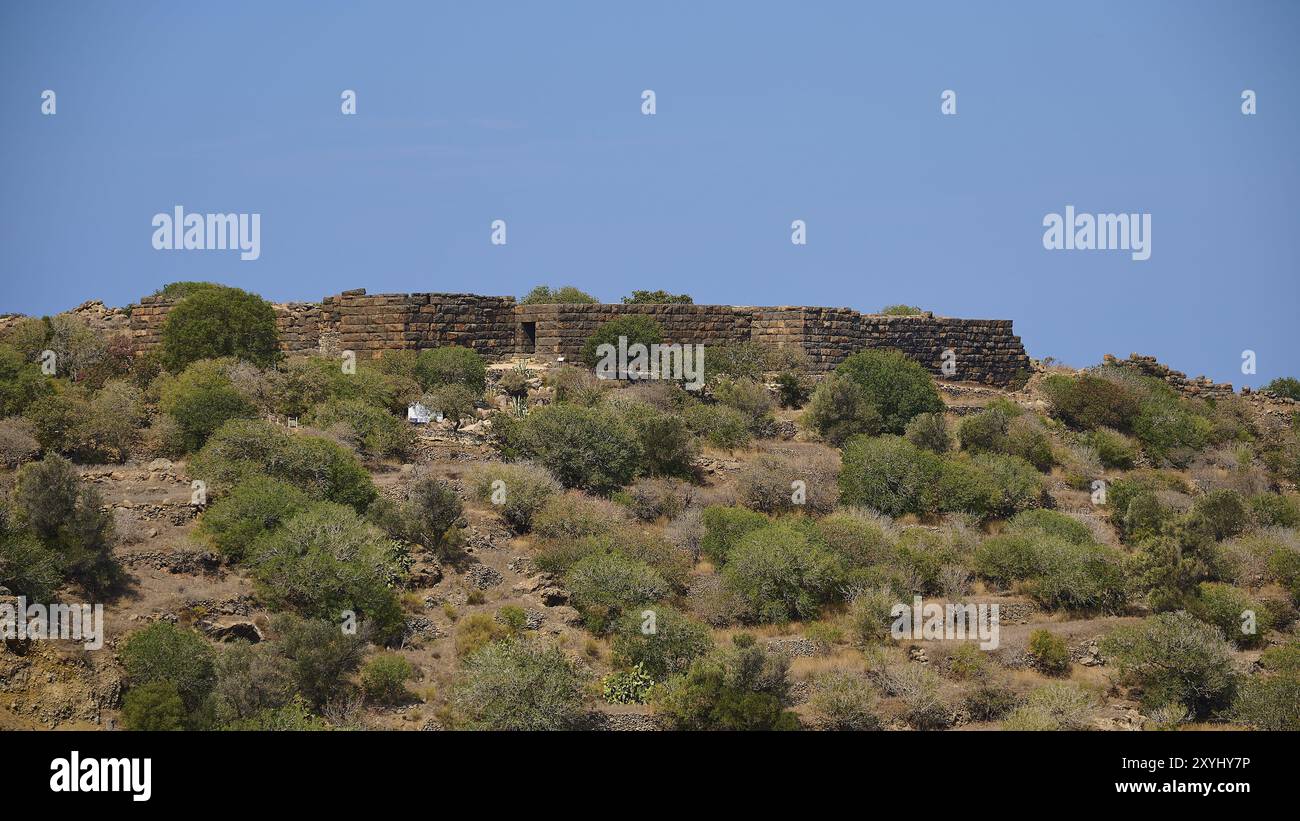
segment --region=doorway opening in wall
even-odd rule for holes
[[[523,338],[522,353],[531,354],[536,352],[536,322],[522,322],[521,327],[523,334]]]

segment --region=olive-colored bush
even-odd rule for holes
[[[167,313],[161,334],[161,355],[163,364],[174,373],[199,360],[233,356],[261,366],[272,364],[278,354],[278,334],[274,309],[270,304],[256,295],[231,287],[214,285],[191,292]]]
[[[482,394],[486,386],[486,363],[478,353],[469,348],[457,346],[443,346],[420,351],[414,366],[414,374],[421,387],[427,391],[437,386],[455,384],[462,385],[478,395]]]
[[[531,529],[535,516],[552,497],[561,492],[562,487],[546,469],[529,463],[510,464],[486,464],[478,466],[470,473],[469,481],[474,497],[496,506],[508,524],[518,532],[523,533]]]
[[[1202,717],[1231,704],[1237,685],[1237,676],[1233,668],[1232,649],[1219,630],[1198,620],[1184,611],[1153,615],[1138,625],[1119,627],[1103,639],[1101,649],[1106,656],[1114,660],[1125,679],[1141,688],[1143,704],[1156,707],[1172,703],[1180,704]]]

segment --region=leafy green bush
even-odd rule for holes
[[[613,663],[626,668],[639,667],[655,681],[662,681],[687,669],[694,659],[707,653],[714,647],[709,627],[670,607],[656,605],[648,609],[653,612],[653,621],[649,621],[641,612],[629,612],[619,619],[614,628],[613,649]]]
[[[119,650],[119,656],[125,670],[128,684],[133,688],[157,682],[169,682],[174,686],[187,711],[192,712],[199,707],[215,686],[214,654],[210,645],[196,632],[164,621],[158,621],[132,633],[124,640]]]
[[[920,365],[899,351],[887,349],[869,349],[850,355],[836,369],[836,373],[849,377],[864,388],[868,399],[881,416],[881,432],[901,435],[912,418],[921,413],[938,413],[945,409],[927,371]]]
[[[634,401],[614,409],[637,436],[644,456],[643,472],[652,476],[668,476],[689,477],[693,475],[695,458],[698,454],[698,447],[684,418],[676,414],[663,412],[644,402]]]
[[[1273,731],[1300,731],[1300,676],[1293,672],[1279,675],[1253,676],[1245,679],[1240,687],[1233,705],[1232,715],[1235,720],[1260,730]]]
[[[5,568],[6,575],[13,573],[21,583],[38,589],[47,585],[56,567],[58,573],[79,583],[89,591],[99,593],[112,589],[121,581],[122,571],[113,554],[114,530],[110,512],[101,510],[102,500],[97,490],[82,483],[76,470],[70,462],[56,455],[47,455],[43,460],[23,465],[16,474],[12,500],[17,525],[28,528],[45,550],[38,550],[28,542],[23,534],[17,534],[5,552],[12,558],[20,559],[17,567]]]
[[[478,395],[482,394],[486,386],[486,364],[482,356],[470,348],[455,346],[443,346],[420,351],[414,366],[414,374],[421,387],[427,391],[437,386],[457,384],[466,387]]]
[[[1103,427],[1125,432],[1131,431],[1139,414],[1143,396],[1120,382],[1085,372],[1076,377],[1054,374],[1046,377],[1042,385],[1053,415],[1075,429],[1092,430]]]
[[[449,558],[459,541],[457,531],[462,524],[463,506],[454,488],[448,483],[430,476],[421,476],[404,489],[397,499],[379,498],[367,512],[367,518],[394,538],[419,545],[443,558]]]
[[[596,633],[604,633],[625,612],[637,606],[659,601],[669,595],[670,587],[663,577],[646,563],[630,559],[615,553],[596,552],[576,562],[564,576],[566,586],[570,593],[572,603],[583,617],[589,629]]]
[[[920,413],[908,423],[905,430],[905,438],[917,447],[940,454],[947,453],[951,446],[951,440],[943,413],[936,412]]]
[[[518,730],[533,731],[578,729],[584,720],[582,677],[559,648],[533,640],[516,640],[488,645],[465,660],[456,684],[453,700],[459,724],[469,729],[486,730]]]
[[[923,515],[934,511],[939,503],[934,495],[943,463],[937,455],[917,447],[907,440],[897,436],[883,436],[872,438],[857,436],[845,443],[840,479],[841,499],[846,504],[870,508],[886,515],[897,517],[907,513]]]
[[[298,514],[253,545],[250,557],[262,593],[272,605],[291,609],[306,616],[336,621],[346,611],[353,611],[368,624],[378,639],[386,641],[397,637],[404,624],[397,598],[390,586],[404,574],[401,563],[380,531],[360,519],[351,508],[323,501]]]
[[[634,314],[617,317],[605,322],[585,341],[578,358],[580,362],[593,367],[597,366],[601,358],[598,350],[601,345],[608,344],[618,348],[620,337],[626,337],[626,345],[630,347],[639,343],[648,347],[653,344],[661,343],[663,339],[663,330],[659,323],[649,316]]]
[[[573,286],[568,285],[553,289],[545,285],[537,285],[526,295],[519,300],[519,304],[524,305],[541,304],[545,305],[556,304],[597,304],[599,300]]]
[[[354,370],[344,371],[342,359],[317,356],[296,356],[288,359],[274,372],[269,401],[275,411],[292,417],[301,416],[316,406],[331,400],[358,400],[393,413],[404,414],[409,403],[419,398],[422,389],[414,377],[414,351],[388,351],[386,356],[372,362],[357,362]]]
[[[1211,490],[1195,499],[1187,521],[1188,527],[1214,541],[1230,538],[1243,532],[1249,524],[1250,520],[1246,502],[1237,491],[1229,489]]]
[[[1294,528],[1300,525],[1300,500],[1294,495],[1285,495],[1270,493],[1261,493],[1252,496],[1247,500],[1254,522],[1261,527],[1273,527]]]
[[[724,586],[740,598],[746,608],[746,617],[754,621],[781,623],[794,619],[815,618],[823,605],[832,598],[843,578],[842,571],[835,555],[810,538],[806,529],[782,521],[747,533],[730,552],[722,573]]]
[[[511,464],[488,464],[477,466],[470,476],[470,483],[474,497],[497,506],[506,522],[517,532],[523,533],[531,529],[534,517],[546,502],[561,491],[561,486],[548,471],[541,467],[527,463]]]
[[[1034,658],[1036,666],[1047,675],[1061,676],[1068,675],[1070,668],[1070,655],[1065,640],[1045,629],[1040,629],[1032,632],[1029,638],[1028,651]]]
[[[639,664],[626,669],[616,670],[601,678],[600,685],[602,698],[608,703],[619,704],[644,703],[654,682]]]
[[[1096,711],[1096,700],[1092,695],[1075,684],[1063,682],[1046,685],[1036,689],[1030,693],[1025,703],[1013,710],[1002,724],[1004,729],[1018,731],[1074,731],[1087,729]]]
[[[1246,592],[1227,584],[1212,582],[1203,582],[1198,586],[1197,594],[1189,603],[1188,610],[1199,619],[1218,628],[1227,640],[1242,648],[1258,647],[1264,643],[1266,635],[1273,627],[1272,613],[1264,604],[1251,598]],[[1250,619],[1245,618],[1248,612],[1254,616]]]
[[[334,399],[315,407],[309,414],[307,421],[311,425],[325,429],[335,429],[337,425],[342,427],[351,443],[370,456],[398,456],[406,454],[411,446],[413,437],[406,423],[386,410],[376,407],[358,399]]]
[[[1096,452],[1102,464],[1107,468],[1128,470],[1134,466],[1139,454],[1139,445],[1134,440],[1112,429],[1103,427],[1093,430],[1087,438],[1088,443]]]
[[[575,539],[603,534],[612,527],[623,522],[625,518],[620,509],[611,502],[589,497],[577,491],[569,491],[550,497],[533,518],[533,532],[542,539]]]
[[[20,352],[7,345],[0,345],[0,417],[21,414],[34,400],[51,392],[51,382],[41,371],[39,366],[33,361],[26,360]]]
[[[748,446],[751,438],[748,420],[743,414],[733,408],[717,404],[698,403],[687,408],[684,417],[688,428],[714,448],[730,451]]]
[[[804,424],[821,435],[833,446],[842,446],[853,437],[859,434],[873,436],[880,432],[882,423],[880,412],[872,401],[866,387],[849,375],[836,372],[831,374],[819,384],[803,417]]]
[[[921,315],[925,312],[919,307],[902,304],[895,304],[883,307],[878,313],[882,315],[893,316],[917,316]]]
[[[745,379],[722,379],[714,388],[714,395],[721,404],[739,411],[746,419],[750,432],[756,435],[765,435],[774,423],[773,412],[774,403],[765,386],[755,380]]]
[[[234,387],[229,375],[229,361],[201,360],[188,365],[178,376],[165,382],[163,386],[159,406],[162,411],[176,420],[181,427],[188,451],[198,450],[216,430],[230,420],[255,416],[256,408]]]
[[[880,729],[881,721],[876,712],[876,698],[870,684],[864,677],[843,671],[832,671],[818,676],[813,682],[809,704],[817,720],[817,725],[823,729],[845,731],[863,731]]]
[[[271,365],[278,353],[278,336],[275,313],[272,305],[256,295],[236,288],[214,285],[191,292],[167,313],[161,334],[161,358],[168,371],[177,372],[198,360],[234,357],[262,366]]]
[[[715,562],[720,564],[726,562],[731,552],[746,534],[770,524],[770,519],[761,513],[739,507],[711,506],[702,511],[701,519],[704,529],[704,534],[700,543],[701,552]]]
[[[837,555],[847,568],[863,568],[887,562],[893,557],[893,535],[886,521],[860,509],[843,509],[816,520],[817,538],[829,549]]]
[[[208,708],[210,712],[210,723],[224,728],[241,721],[250,720],[264,711],[282,708],[295,697],[293,665],[274,643],[265,641],[254,645],[238,642],[229,645],[217,655],[215,663],[216,682]]]
[[[1021,512],[1008,521],[1004,532],[1011,534],[1031,535],[1037,533],[1061,538],[1075,544],[1086,544],[1093,541],[1092,532],[1086,524],[1068,515],[1052,510],[1036,509]]]
[[[508,627],[486,613],[475,613],[467,616],[459,621],[456,627],[455,645],[457,657],[464,658],[471,656],[489,644],[506,640],[511,635]]]
[[[0,419],[0,466],[14,468],[33,459],[39,454],[41,446],[36,437],[36,430],[31,421],[22,417],[16,416]]]
[[[792,371],[782,371],[776,378],[778,401],[782,408],[798,408],[803,406],[808,400],[812,392],[806,379],[799,373]]]
[[[765,653],[747,633],[734,637],[732,646],[720,648],[707,656],[695,660],[684,674],[671,678],[651,691],[649,700],[655,713],[679,730],[791,730],[799,728],[797,717],[785,709],[789,699],[788,661],[784,656]]]
[[[1047,606],[1064,608],[1116,612],[1125,606],[1127,584],[1119,552],[1097,544],[1071,542],[1061,537],[1032,532],[1025,534],[1009,534],[985,540],[976,551],[975,564],[980,575],[998,582],[1023,581],[1027,592]]]
[[[1187,403],[1176,398],[1160,396],[1146,401],[1133,425],[1133,433],[1153,459],[1178,466],[1185,466],[1195,454],[1212,442],[1213,426],[1210,420],[1193,412]]]
[[[60,558],[33,535],[24,531],[11,532],[8,526],[0,524],[0,584],[9,589],[16,595],[24,595],[34,601],[49,601],[63,580]]]
[[[407,697],[406,683],[414,674],[414,668],[404,656],[396,653],[381,653],[366,663],[361,672],[361,685],[366,698],[374,703],[391,704],[399,702]]]
[[[206,481],[210,489],[220,493],[253,476],[262,475],[278,479],[301,489],[312,497],[350,505],[359,511],[365,510],[377,493],[367,473],[351,452],[332,442],[318,437],[292,435],[263,419],[229,421],[216,431],[189,463],[188,472],[192,477]]]
[[[1143,689],[1143,704],[1156,707],[1171,703],[1182,704],[1199,717],[1227,707],[1231,703],[1237,683],[1232,661],[1232,650],[1218,629],[1201,622],[1185,611],[1153,615],[1137,625],[1120,627],[1102,640],[1102,653],[1114,659],[1126,680]]]
[[[631,295],[622,298],[622,304],[693,304],[693,298],[686,294],[675,295],[663,290],[633,290]]]
[[[248,548],[259,538],[273,531],[295,515],[310,506],[313,500],[307,494],[284,482],[264,476],[252,476],[234,487],[231,492],[214,502],[203,514],[199,523],[199,531],[210,539],[213,545],[232,561],[241,561],[245,558]]]
[[[529,413],[511,436],[509,446],[523,457],[532,459],[548,469],[565,487],[586,489],[598,494],[607,494],[630,482],[643,465],[644,453],[637,434],[613,411],[583,408],[567,404],[556,404],[539,408]]]
[[[1280,377],[1274,379],[1264,386],[1262,390],[1270,391],[1285,397],[1300,401],[1300,380],[1292,377]]]
[[[999,721],[1022,703],[1022,699],[1013,691],[995,684],[984,683],[971,690],[966,700],[966,707],[973,721]]]
[[[184,729],[186,718],[185,707],[174,683],[165,679],[147,683],[128,691],[123,698],[122,716],[125,729],[140,731],[174,731]]]
[[[313,707],[320,708],[347,693],[349,676],[359,668],[364,650],[365,636],[371,633],[366,624],[356,633],[345,633],[337,622],[323,619],[302,619],[293,614],[285,613],[273,617],[272,626],[278,638],[276,644],[279,651],[290,663],[294,681],[294,687]]]

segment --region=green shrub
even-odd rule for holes
[[[358,633],[345,633],[337,622],[323,619],[303,619],[288,613],[274,616],[272,626],[278,637],[276,644],[279,651],[290,663],[296,690],[313,706],[319,709],[347,692],[349,676],[359,668],[364,650],[364,636],[370,632],[365,624]]]
[[[918,414],[927,412],[936,413],[944,411],[944,406],[927,371],[920,365],[899,351],[884,349],[871,349],[858,352],[845,359],[836,369],[836,373],[849,377],[865,389],[868,399],[881,416],[881,432],[901,435],[909,421]]]
[[[315,407],[310,413],[307,420],[310,425],[325,429],[333,429],[337,426],[343,426],[349,440],[364,453],[374,457],[404,455],[410,448],[413,437],[406,423],[384,409],[376,407],[358,399],[341,400],[335,399]]]
[[[643,472],[652,476],[668,476],[689,477],[693,475],[695,459],[698,455],[698,447],[684,418],[676,414],[662,412],[644,402],[633,402],[620,410],[622,418],[637,437],[644,455]]]
[[[421,388],[413,376],[414,360],[410,360],[411,370],[406,370],[406,361],[415,353],[407,351],[388,351],[389,357],[369,362],[358,362],[353,370],[345,372],[342,359],[317,356],[300,356],[288,358],[275,373],[269,401],[275,411],[293,417],[303,415],[316,406],[331,400],[357,400],[392,413],[404,414],[409,403],[420,397]],[[392,356],[407,355],[396,360]]]
[[[590,497],[576,491],[569,491],[550,497],[533,518],[533,533],[544,539],[564,539],[571,540],[600,535],[626,519],[620,509],[611,502]]]
[[[784,656],[767,653],[757,645],[752,636],[741,634],[733,639],[732,646],[718,649],[708,656],[695,660],[685,674],[671,678],[651,691],[649,700],[654,711],[677,730],[792,730],[798,728],[798,719],[784,708],[789,700],[788,661]]]
[[[1273,627],[1272,614],[1267,606],[1253,599],[1243,591],[1228,584],[1212,582],[1203,582],[1198,586],[1197,594],[1189,603],[1188,610],[1199,619],[1218,628],[1227,640],[1242,648],[1258,647],[1264,643],[1266,635]],[[1246,615],[1248,611],[1254,615],[1248,622]],[[1247,627],[1253,628],[1247,633]]]
[[[853,437],[859,435],[873,436],[881,431],[882,421],[880,412],[872,401],[866,387],[847,374],[833,373],[819,384],[803,417],[804,424],[821,435],[831,444],[838,447],[843,445]]]
[[[684,415],[687,427],[714,448],[730,451],[745,447],[749,444],[751,437],[748,421],[744,415],[735,409],[723,405],[699,403],[688,407]]]
[[[617,351],[620,337],[625,337],[627,347],[640,343],[648,347],[653,344],[661,343],[663,339],[663,330],[659,323],[649,316],[633,314],[618,317],[605,322],[586,340],[578,356],[579,361],[589,366],[596,367],[601,359],[599,347],[605,344],[612,345]]]
[[[622,298],[622,304],[693,304],[693,298],[686,294],[675,295],[663,290],[633,290],[631,295]]]
[[[1114,430],[1102,427],[1095,430],[1087,437],[1087,442],[1096,452],[1103,466],[1114,469],[1132,469],[1139,455],[1139,446],[1134,440]]]
[[[132,633],[124,640],[119,650],[119,656],[125,670],[128,684],[133,688],[159,682],[171,682],[188,712],[197,709],[212,690],[216,682],[214,667],[214,654],[210,645],[196,632],[164,621],[158,621]]]
[[[639,664],[627,669],[614,671],[601,678],[600,684],[602,699],[608,703],[621,704],[644,703],[654,682]]]
[[[497,506],[506,522],[517,532],[523,533],[531,529],[534,517],[547,501],[560,492],[561,486],[546,469],[527,463],[513,464],[488,464],[479,466],[471,473],[470,482],[474,497]]]
[[[981,454],[972,459],[973,464],[985,474],[997,489],[996,501],[988,512],[976,509],[945,506],[946,510],[962,510],[979,515],[987,514],[997,517],[1009,517],[1039,504],[1042,497],[1042,481],[1033,466],[1020,457],[995,454]]]
[[[468,729],[505,731],[510,730],[538,731],[578,729],[584,720],[582,677],[558,647],[533,640],[516,640],[490,644],[465,660],[456,684],[453,701],[459,724]]]
[[[1182,704],[1199,717],[1230,705],[1237,684],[1232,662],[1232,650],[1218,629],[1199,621],[1185,611],[1156,614],[1138,625],[1117,628],[1102,641],[1102,653],[1115,661],[1125,679],[1143,689],[1142,701],[1145,705],[1156,707],[1171,703]]]
[[[1249,524],[1250,518],[1246,502],[1237,491],[1229,489],[1211,490],[1195,499],[1188,520],[1188,527],[1214,541],[1220,541],[1237,535],[1244,531]]]
[[[1075,684],[1062,682],[1047,685],[1036,689],[1030,693],[1025,703],[1013,710],[1002,724],[1004,729],[1016,731],[1076,731],[1088,728],[1096,712],[1096,700],[1092,695]]]
[[[763,514],[740,507],[710,506],[703,511],[701,516],[704,532],[700,542],[701,552],[715,562],[720,564],[726,562],[731,552],[745,535],[769,524],[770,519]]]
[[[199,360],[233,356],[261,366],[271,365],[278,353],[278,336],[275,313],[271,304],[252,294],[236,288],[214,285],[191,292],[167,313],[161,334],[162,361],[169,370],[176,372]]]
[[[1075,429],[1092,430],[1103,427],[1125,432],[1131,431],[1139,414],[1142,396],[1120,382],[1085,373],[1076,377],[1054,374],[1046,377],[1042,385],[1053,415]]]
[[[844,509],[816,520],[817,536],[822,543],[839,557],[847,568],[862,568],[887,562],[893,555],[893,537],[891,532],[880,519],[865,511],[854,509]]]
[[[571,602],[583,617],[589,629],[596,633],[604,633],[625,612],[637,606],[659,601],[669,595],[670,587],[663,577],[646,563],[627,558],[619,554],[596,552],[576,562],[564,576],[566,588],[570,591]]]
[[[1294,528],[1300,525],[1300,501],[1296,496],[1270,493],[1262,493],[1251,496],[1247,501],[1254,521],[1259,527],[1273,527]]]
[[[24,465],[16,474],[12,500],[17,525],[28,527],[45,551],[36,550],[19,533],[6,551],[11,557],[19,559],[18,572],[6,567],[6,575],[12,572],[24,583],[38,589],[48,583],[56,566],[60,574],[79,583],[90,592],[103,593],[115,587],[122,580],[122,572],[112,552],[115,539],[111,513],[102,509],[102,499],[94,487],[83,485],[75,468],[70,462],[56,455],[47,455],[43,460]]]
[[[917,316],[921,315],[925,312],[919,307],[902,304],[894,304],[882,308],[878,313],[882,315],[893,316]]]
[[[198,450],[216,430],[229,421],[254,416],[257,410],[234,386],[229,377],[229,361],[201,360],[188,365],[178,376],[164,383],[159,408],[178,422],[183,432],[186,448],[191,451]]]
[[[855,591],[849,599],[846,618],[852,632],[855,643],[862,646],[870,646],[886,640],[890,635],[890,626],[894,619],[892,608],[899,601],[899,597],[888,585],[874,588],[865,588]]]
[[[427,391],[437,386],[448,385],[462,385],[480,396],[486,387],[486,364],[482,356],[470,348],[455,346],[443,346],[420,351],[414,366],[414,374],[421,387]]]
[[[32,534],[20,532],[6,532],[8,528],[0,526],[0,583],[17,595],[26,596],[33,601],[49,601],[63,581],[61,559]]]
[[[943,414],[939,412],[919,414],[908,422],[905,432],[905,438],[915,446],[939,454],[947,453],[951,447],[951,439],[948,432],[946,422]]]
[[[1179,466],[1185,466],[1195,454],[1210,444],[1213,432],[1211,421],[1193,412],[1187,403],[1176,398],[1156,397],[1145,402],[1138,417],[1133,424],[1133,433],[1154,460]]]
[[[1042,509],[1022,511],[1009,520],[1005,529],[1008,534],[1021,534],[1029,536],[1038,533],[1061,538],[1075,544],[1087,544],[1093,541],[1092,533],[1089,527],[1077,519],[1057,511]]]
[[[981,684],[969,692],[966,701],[966,706],[972,720],[983,722],[1000,720],[1022,703],[1022,699],[1015,692],[997,684]]]
[[[381,653],[366,663],[361,672],[361,685],[366,698],[372,702],[382,704],[393,704],[401,701],[407,697],[406,682],[412,678],[414,670],[409,661],[402,655],[395,653]]]
[[[607,494],[630,482],[643,464],[644,454],[637,434],[613,412],[602,409],[589,409],[566,404],[543,406],[529,413],[513,436],[512,446],[523,458],[531,458],[549,470],[565,487],[585,489],[600,494]]]
[[[144,684],[128,691],[123,698],[122,715],[124,725],[128,730],[145,731],[174,731],[184,729],[186,717],[185,707],[174,683],[165,679]]]
[[[1060,676],[1068,675],[1071,661],[1069,651],[1065,640],[1045,629],[1040,629],[1032,632],[1029,638],[1028,651],[1034,658],[1036,667],[1047,675]]]
[[[975,552],[975,565],[981,576],[1004,584],[1013,581],[1023,581],[1029,594],[1049,607],[1116,612],[1125,606],[1127,584],[1120,552],[1097,544],[1072,542],[1058,536],[1030,532],[1019,534],[1010,534],[986,539]]]
[[[653,680],[661,681],[685,671],[693,661],[709,652],[714,647],[709,627],[667,606],[657,605],[646,609],[653,613],[652,621],[641,612],[631,611],[620,618],[614,627],[613,650],[614,663],[624,668],[638,667]]]
[[[817,676],[813,683],[809,704],[820,728],[828,730],[850,731],[880,730],[881,722],[876,712],[876,698],[870,683],[862,676],[842,671],[833,671]]]
[[[526,295],[519,300],[519,304],[524,305],[541,304],[545,305],[556,304],[598,304],[599,300],[573,286],[568,285],[553,289],[545,285],[537,285]]]
[[[231,420],[217,430],[190,463],[187,470],[192,477],[206,481],[209,488],[219,493],[253,476],[262,475],[278,479],[301,489],[312,497],[350,505],[359,511],[365,510],[377,493],[367,473],[352,453],[337,444],[321,438],[301,435],[292,435],[264,420]]]
[[[443,558],[450,558],[459,541],[457,531],[462,524],[463,506],[454,488],[448,483],[429,476],[422,476],[411,483],[397,499],[379,498],[367,512],[367,518],[394,538],[419,545]]]
[[[34,400],[51,392],[51,381],[42,373],[38,364],[33,361],[26,360],[20,352],[7,345],[0,345],[0,417],[21,414]]]
[[[1300,401],[1300,380],[1292,377],[1280,377],[1274,379],[1264,386],[1262,390],[1270,391],[1282,396],[1290,398],[1294,400]]]
[[[1233,705],[1232,716],[1235,720],[1259,730],[1274,731],[1300,731],[1300,675],[1293,673],[1249,677],[1242,682]]]
[[[773,357],[770,349],[752,342],[731,342],[708,345],[705,367],[705,376],[706,384],[711,387],[724,380],[733,380],[746,379],[756,381],[761,381],[770,364]]]
[[[252,476],[234,487],[230,493],[214,502],[203,514],[199,523],[199,531],[209,538],[214,546],[233,561],[241,561],[245,558],[248,548],[259,538],[273,531],[295,515],[310,506],[313,500],[307,494],[284,482],[264,476]]]
[[[754,621],[781,623],[794,619],[817,618],[823,604],[832,598],[843,578],[842,571],[834,554],[809,538],[807,530],[781,521],[746,534],[730,552],[722,573],[724,586],[745,604],[746,617]]]
[[[886,515],[897,517],[907,513],[922,515],[935,511],[937,504],[934,494],[942,465],[941,459],[933,453],[918,448],[907,440],[897,436],[883,436],[872,438],[858,436],[848,441],[844,448],[840,479],[841,499],[846,504],[870,508]]]
[[[217,726],[228,726],[233,723],[252,719],[261,712],[281,708],[295,698],[293,665],[273,642],[263,642],[253,645],[238,641],[226,647],[216,658],[215,665],[216,683],[209,706],[211,723]]]
[[[0,419],[0,466],[14,468],[33,459],[39,454],[41,446],[36,437],[36,430],[31,421],[22,417],[15,416]]]
[[[384,534],[362,520],[349,507],[322,501],[298,514],[253,545],[250,557],[262,593],[273,606],[288,608],[309,617],[338,620],[345,611],[354,611],[383,642],[395,638],[404,626],[397,596],[389,586],[405,573]]]
[[[773,414],[774,401],[763,384],[751,379],[722,379],[714,388],[714,395],[721,404],[739,411],[746,419],[750,432],[756,435],[764,435],[770,430],[774,421]]]
[[[800,374],[793,371],[782,371],[776,378],[778,402],[782,408],[798,408],[803,406],[808,400],[812,392],[806,379]]]

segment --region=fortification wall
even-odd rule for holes
[[[846,308],[795,306],[766,307],[662,304],[517,305],[512,297],[433,293],[369,294],[360,289],[327,297],[319,303],[299,302],[275,305],[282,349],[287,353],[355,351],[360,358],[375,358],[384,350],[415,350],[446,345],[465,345],[494,360],[519,353],[576,358],[587,338],[603,323],[621,316],[648,315],[662,326],[666,343],[709,344],[752,342],[766,346],[801,348],[815,371],[829,371],[852,353],[865,348],[896,348],[940,376],[945,350],[954,351],[956,370],[951,379],[999,385],[1009,384],[1029,368],[1028,357],[1009,320],[972,320],[925,315],[891,316],[865,314]],[[148,296],[130,308],[129,330],[137,350],[149,350],[159,343],[163,322],[175,302]]]

